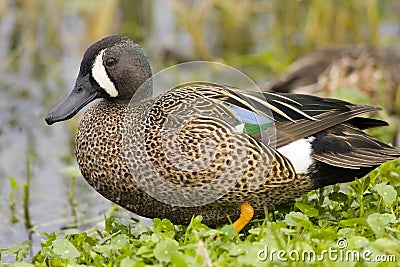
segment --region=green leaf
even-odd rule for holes
[[[295,205],[298,209],[299,209],[305,214],[309,217],[314,217],[319,215],[319,211],[315,208],[314,207],[300,202],[296,202]]]
[[[172,266],[177,266],[182,267],[191,266],[191,262],[190,261],[186,261],[183,255],[174,255],[172,256],[171,257],[171,262]]]
[[[113,224],[115,220],[115,217],[113,216],[111,216],[105,219],[105,229],[108,234],[111,234],[114,228]]]
[[[393,187],[393,186],[385,184],[386,183],[375,184],[375,188],[378,193],[382,198],[385,204],[391,205],[392,204],[396,201],[397,196],[397,192]]]
[[[137,250],[136,255],[139,256],[146,258],[149,258],[154,256],[154,249],[150,247],[146,246],[142,246]]]
[[[396,239],[384,238],[379,238],[375,240],[375,244],[383,248],[388,251],[392,250],[395,248],[400,248],[400,240]]]
[[[255,246],[249,246],[248,249],[247,253],[239,255],[236,261],[236,258],[232,265],[232,263],[226,265],[233,266],[261,266],[259,267],[266,266],[278,266],[280,265],[274,264],[267,264],[266,261],[263,261],[258,258],[259,252],[265,247]],[[282,264],[279,266],[285,266],[285,264]]]
[[[385,226],[389,224],[390,223],[395,223],[396,221],[396,217],[392,214],[384,214],[374,213],[370,215],[369,215],[367,219],[367,223],[378,237],[380,237],[384,236],[385,232]]]
[[[352,236],[353,235],[355,231],[354,230],[356,229],[352,228],[344,228],[339,230],[338,229],[337,234],[340,236],[348,238]]]
[[[129,239],[125,234],[121,234],[111,239],[110,243],[113,248],[117,250],[119,250],[123,248],[128,242],[129,244]]]
[[[54,253],[65,259],[74,258],[76,258],[80,256],[80,253],[70,241],[64,238],[55,241],[53,248]]]
[[[221,228],[221,232],[226,236],[227,236],[228,239],[230,239],[234,236],[237,235],[237,234],[232,224],[227,224],[229,225],[226,225]]]
[[[172,239],[165,239],[156,245],[154,249],[154,255],[156,259],[162,262],[170,262],[172,256],[178,255],[178,250],[179,246],[178,242]]]
[[[235,244],[235,246],[233,246],[233,247],[229,249],[229,255],[233,256],[237,256],[245,253],[246,249],[246,247]]]
[[[154,224],[153,227],[155,230],[155,232],[159,232],[170,238],[173,238],[175,235],[175,226],[167,219],[163,219],[161,220],[157,218],[153,219],[153,221]]]
[[[106,255],[110,255],[113,249],[113,247],[111,245],[107,244],[105,245],[97,245],[92,248],[93,250],[93,251],[97,252],[106,256]]]
[[[27,240],[20,243],[17,243],[9,247],[5,250],[9,255],[15,255],[17,261],[25,258],[28,256],[29,252],[32,247],[32,241],[28,240]]]
[[[348,241],[351,247],[354,248],[358,248],[356,249],[367,247],[369,244],[369,240],[366,238],[362,236],[353,236],[349,238],[348,237]]]
[[[341,225],[346,226],[350,226],[354,227],[356,225],[365,225],[366,221],[365,218],[350,218],[352,219],[343,220],[338,223]]]
[[[337,233],[337,230],[333,228],[329,227],[331,228],[322,228],[318,230],[314,231],[316,232],[311,233],[310,237],[312,238],[325,239],[330,239],[334,237]]]
[[[120,267],[145,267],[145,263],[141,262],[136,262],[138,261],[128,258],[123,258],[120,263]]]
[[[299,212],[293,212],[293,211],[291,212],[285,216],[285,221],[288,225],[293,226],[302,226],[306,228],[308,228],[312,225],[307,215],[304,214]]]
[[[341,192],[333,192],[329,194],[329,199],[333,201],[342,202],[346,202],[348,200],[348,196],[345,194]]]

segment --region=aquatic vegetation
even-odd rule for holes
[[[243,234],[236,234],[231,224],[216,229],[212,229],[201,223],[201,216],[195,217],[188,226],[176,226],[167,220],[153,219],[153,226],[145,226],[138,221],[112,215],[105,218],[104,229],[95,231],[86,231],[69,234],[55,233],[47,233],[42,241],[41,249],[28,261],[28,253],[31,243],[23,242],[1,250],[3,255],[8,254],[14,255],[17,262],[24,261],[25,266],[61,266],[82,264],[96,266],[141,266],[162,264],[166,266],[283,266],[289,263],[303,265],[311,262],[316,266],[339,265],[347,262],[356,266],[373,263],[380,266],[378,261],[384,262],[385,266],[397,266],[400,256],[400,226],[399,222],[400,212],[400,159],[384,164],[364,178],[355,181],[344,187],[336,185],[331,188],[319,189],[302,196],[293,203],[280,206],[276,211],[266,211],[266,220],[254,220]],[[323,254],[329,250],[333,251],[333,255]]]

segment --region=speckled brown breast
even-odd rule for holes
[[[190,90],[182,94],[172,91],[155,100],[146,101],[130,108],[127,116],[127,106],[106,100],[102,100],[86,111],[80,124],[76,140],[76,153],[79,166],[84,177],[101,195],[123,207],[142,216],[152,218],[167,218],[177,224],[187,224],[194,215],[202,215],[206,224],[213,226],[228,222],[227,217],[233,220],[238,218],[241,204],[245,201],[249,201],[255,209],[256,214],[264,214],[265,206],[270,209],[279,204],[292,199],[311,189],[313,184],[306,175],[296,175],[287,160],[242,132],[236,132],[233,126],[217,117],[228,118],[229,114],[224,114],[224,109],[218,110],[214,107],[210,109],[205,108],[196,116],[187,115],[192,108],[188,99],[191,94]],[[232,187],[217,199],[205,205],[190,207],[166,204],[152,197],[143,188],[142,181],[152,195],[160,193],[161,197],[174,194],[173,187],[167,188],[162,192],[151,192],[151,186],[155,185],[156,177],[161,177],[173,185],[189,188],[197,188],[203,185],[205,199],[210,189],[207,184],[217,179],[222,187],[227,183],[233,183]],[[177,134],[168,125],[175,119],[184,121]],[[213,106],[213,102],[202,101],[198,108]],[[211,145],[214,149],[213,153],[208,153],[206,147]],[[172,142],[174,134],[178,135],[178,143]],[[182,196],[190,201],[192,194]],[[176,155],[178,149],[184,159]],[[180,104],[185,97],[185,108]],[[219,116],[211,118],[216,112]],[[207,110],[214,110],[209,115]],[[237,163],[232,167],[231,162]],[[126,127],[127,124],[134,128]]]

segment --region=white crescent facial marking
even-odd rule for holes
[[[280,153],[286,157],[292,164],[297,174],[298,173],[306,173],[310,165],[316,161],[311,157],[311,153],[313,152],[311,143],[316,139],[312,136],[304,139],[297,140],[277,149]]]
[[[96,57],[94,63],[92,67],[92,73],[93,77],[102,89],[103,88],[111,97],[115,97],[118,96],[118,92],[116,89],[114,84],[110,79],[103,64],[103,57],[104,51],[107,49],[103,49]]]

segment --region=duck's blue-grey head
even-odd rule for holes
[[[152,74],[148,60],[142,48],[127,37],[120,35],[116,35],[104,38],[90,46],[86,51],[82,60],[75,86],[66,99],[55,107],[47,116],[45,120],[48,124],[52,124],[56,122],[66,120],[74,116],[79,110],[92,101],[98,98],[105,98],[111,101],[122,102],[128,102],[137,90]]]

